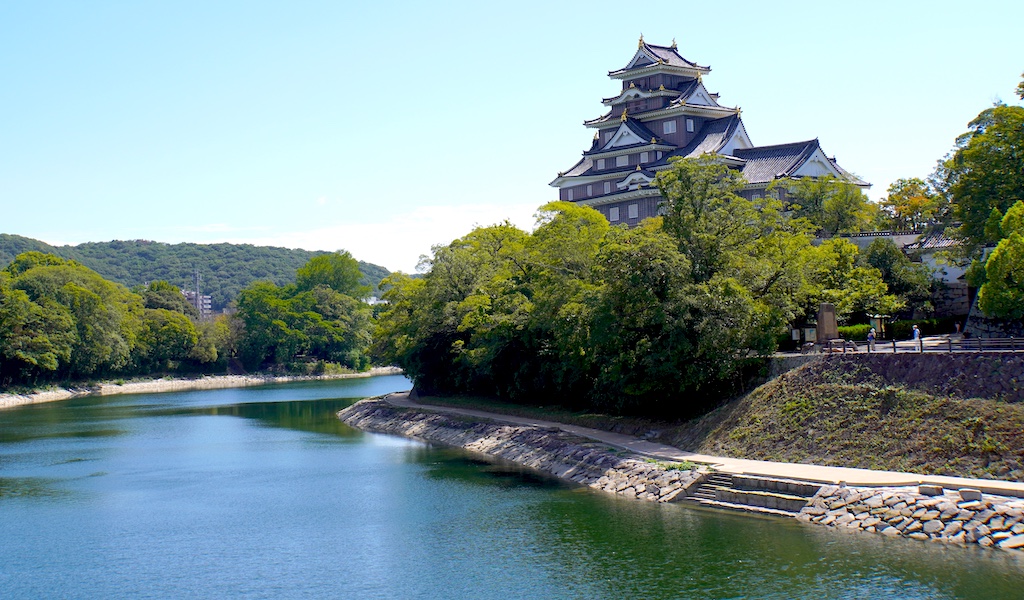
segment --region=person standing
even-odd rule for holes
[[[912,331],[914,344],[916,349],[920,351],[922,350],[922,342],[921,333],[917,325],[915,324]]]
[[[869,352],[874,352],[875,348],[876,330],[872,327],[869,332],[867,336],[868,348]]]

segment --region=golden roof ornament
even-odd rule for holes
[[[627,118],[627,109],[624,109],[622,113],[621,112],[620,121],[622,122],[626,122]]]
[[[630,82],[630,86],[629,87],[631,88],[635,88],[635,84],[634,82]]]
[[[664,84],[661,84],[659,87],[659,91],[665,91],[665,87]]]
[[[641,166],[638,164],[636,168],[636,171],[641,171]]]
[[[672,42],[670,48],[675,49],[677,49],[677,45],[675,37],[674,39],[673,37]]]
[[[642,33],[641,32],[638,43],[638,48],[642,48],[644,44],[644,41]]]
[[[656,144],[656,138],[652,136],[651,140],[651,144]]]

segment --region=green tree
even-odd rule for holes
[[[706,282],[716,274],[736,265],[760,233],[761,212],[755,204],[738,194],[745,184],[741,175],[723,164],[712,155],[693,159],[671,159],[671,168],[658,173],[655,182],[661,193],[664,228],[677,241],[679,250],[691,263],[691,277],[696,282]]]
[[[141,328],[142,303],[139,297],[120,285],[107,281],[94,272],[72,261],[26,253],[17,257],[8,268],[8,273],[15,275],[11,287],[24,291],[33,302],[42,306],[62,306],[74,321],[75,334],[70,357],[62,369],[65,375],[86,376],[103,371],[115,371],[128,366],[138,333]]]
[[[296,284],[299,291],[308,291],[318,286],[325,286],[339,293],[357,298],[362,298],[368,296],[370,292],[370,287],[359,284],[362,278],[359,268],[359,263],[346,251],[341,251],[328,254],[313,257],[302,267],[296,271]]]
[[[804,218],[814,224],[819,231],[828,236],[844,233],[858,232],[868,227],[872,220],[872,206],[858,186],[830,177],[811,178],[804,177],[789,185],[788,196],[794,218]]]
[[[990,240],[985,228],[994,209],[1002,214],[1012,205],[1024,199],[1024,144],[1024,107],[998,105],[985,110],[969,123],[969,130],[958,138],[953,153],[939,164],[934,178],[950,199],[953,219],[962,224],[950,233],[961,237],[966,243],[964,255],[969,256],[977,252],[979,247]]]
[[[199,313],[193,305],[187,300],[178,287],[162,280],[151,282],[146,286],[133,290],[142,297],[144,307],[148,309],[166,309],[186,315],[194,319],[199,317]]]
[[[927,266],[918,262],[914,262],[889,239],[880,238],[873,241],[862,255],[862,264],[878,270],[890,293],[895,295],[910,310],[920,309],[926,312],[932,312],[931,299],[932,277]]]
[[[179,312],[162,308],[151,309],[147,307],[143,312],[143,326],[138,336],[137,353],[140,362],[149,370],[165,370],[170,368],[172,361],[184,361],[191,357],[199,338],[195,325],[187,316]]]
[[[932,191],[926,182],[918,178],[898,179],[889,186],[886,197],[881,203],[881,209],[887,217],[889,230],[912,230],[917,231],[934,224],[942,212],[942,197]]]
[[[10,275],[0,270],[0,382],[5,384],[14,381],[27,381],[42,373],[56,371],[61,363],[69,360],[74,339],[74,322],[67,310],[51,301],[40,305],[33,302],[23,290],[12,288]]]
[[[1014,230],[996,246],[985,265],[986,281],[979,290],[978,299],[978,306],[986,315],[1003,319],[1018,320],[1024,318],[1024,235]]]

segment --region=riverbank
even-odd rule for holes
[[[340,418],[353,427],[462,448],[511,461],[591,488],[631,498],[662,502],[689,500],[705,504],[796,518],[807,523],[959,545],[975,545],[1019,552],[1024,546],[1024,499],[1024,486],[1016,482],[978,480],[798,464],[777,463],[701,455],[615,433],[472,410],[418,405],[404,393],[364,400],[338,413]],[[723,475],[740,484],[734,489],[708,484]],[[774,493],[748,487],[752,481],[767,483]],[[807,489],[806,497],[793,495],[794,489]]]
[[[299,376],[221,375],[204,376],[196,378],[167,378],[118,382],[104,382],[61,388],[42,390],[28,394],[16,394],[8,393],[0,394],[0,409],[11,408],[24,405],[65,400],[77,397],[186,391],[244,387],[301,381],[311,381],[330,380],[401,374],[401,369],[394,367],[377,367],[365,372],[342,374]]]

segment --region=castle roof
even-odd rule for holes
[[[624,68],[609,72],[609,77],[620,79],[626,78],[631,75],[633,71],[639,71],[653,68],[668,67],[664,70],[692,72],[696,74],[708,73],[711,69],[707,66],[701,66],[682,57],[679,53],[675,44],[671,46],[659,46],[646,43],[641,35],[636,54]]]
[[[734,150],[734,156],[743,159],[742,173],[749,184],[762,184],[784,178],[833,176],[837,178],[862,187],[868,187],[867,183],[838,166],[834,158],[828,158],[823,152],[817,139],[799,142]]]

